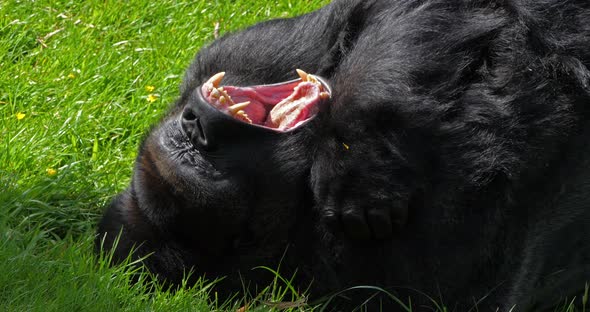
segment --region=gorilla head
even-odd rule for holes
[[[586,159],[589,154],[588,116],[590,64],[589,2],[546,0],[536,2],[498,1],[382,1],[340,0],[312,13],[297,18],[268,21],[224,37],[201,49],[187,72],[177,102],[141,145],[130,187],[111,202],[99,226],[97,247],[113,250],[116,259],[148,257],[142,263],[163,281],[178,284],[189,270],[193,277],[227,277],[216,286],[218,291],[229,293],[269,283],[271,278],[255,266],[280,267],[285,277],[296,273],[295,284],[317,296],[357,285],[380,286],[404,298],[411,295],[415,310],[430,301],[415,290],[428,294],[461,311],[474,306],[508,310],[514,306],[543,308],[577,292],[590,274],[590,192],[584,178],[590,176]]]
[[[281,83],[240,87],[220,84],[225,73],[217,73],[199,87],[185,92],[173,110],[151,133],[142,145],[130,188],[114,200],[98,230],[106,235],[106,246],[112,245],[115,233],[122,229],[123,233],[115,254],[118,260],[125,259],[132,246],[136,248],[135,256],[156,252],[144,262],[164,280],[177,284],[189,270],[197,269],[199,274],[222,276],[267,263],[275,265],[287,248],[289,237],[299,217],[310,204],[309,190],[305,182],[309,175],[309,124],[330,97],[330,87],[320,78],[298,70],[301,78]]]

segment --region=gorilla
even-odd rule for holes
[[[453,311],[549,311],[564,298],[579,300],[590,275],[590,2],[586,0],[423,0],[401,1],[373,0],[336,0],[321,9],[299,17],[267,21],[223,37],[202,48],[187,71],[177,101],[141,144],[129,187],[113,199],[98,226],[97,250],[110,250],[118,262],[130,254],[163,281],[176,286],[190,270],[192,279],[226,277],[214,287],[222,295],[269,285],[272,275],[256,266],[276,268],[313,299],[362,285],[380,288],[406,301],[415,311],[426,310],[431,298]],[[387,296],[367,300],[367,292],[350,290],[350,294],[333,302],[332,309],[350,310],[369,300],[388,312],[403,309]]]

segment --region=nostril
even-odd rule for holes
[[[188,138],[195,144],[204,147],[208,145],[207,139],[203,128],[201,120],[190,107],[185,107],[182,116],[181,122],[183,131],[187,134]]]
[[[185,107],[185,108],[182,115],[183,121],[185,120],[188,121],[196,120],[197,118],[196,114],[194,112],[191,108],[187,107]]]

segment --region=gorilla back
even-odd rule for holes
[[[250,286],[267,285],[271,278],[253,266],[280,267],[285,277],[297,272],[295,283],[317,297],[358,285],[379,286],[403,298],[411,296],[415,311],[431,304],[423,293],[460,312],[475,306],[481,311],[549,310],[563,298],[579,296],[590,276],[590,127],[588,116],[590,97],[590,2],[585,0],[489,1],[384,1],[336,0],[322,9],[297,18],[267,21],[215,41],[200,51],[186,74],[179,99],[141,145],[130,187],[113,200],[98,227],[97,246],[113,251],[117,261],[125,258],[133,248],[135,258],[147,256],[142,263],[164,281],[175,284],[190,270],[210,278],[226,276],[216,287],[227,294],[242,290],[242,280]],[[367,298],[359,290],[341,304],[355,307]],[[400,308],[395,302],[381,298],[388,311]]]

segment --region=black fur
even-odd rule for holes
[[[586,0],[461,0],[384,1],[337,0],[322,9],[300,17],[263,22],[243,31],[223,37],[201,50],[185,76],[180,98],[160,125],[152,131],[141,147],[130,187],[113,201],[98,228],[108,250],[122,228],[122,236],[114,255],[124,259],[134,245],[136,258],[153,252],[143,263],[165,281],[177,283],[190,268],[210,278],[229,276],[217,286],[219,291],[241,291],[242,279],[253,285],[266,285],[270,277],[252,267],[261,265],[279,267],[286,277],[297,270],[297,283],[303,290],[311,283],[312,297],[358,285],[381,286],[405,298],[412,296],[415,311],[429,303],[421,291],[459,312],[477,305],[479,311],[542,310],[560,302],[560,298],[579,296],[590,276],[590,127],[588,116],[590,101],[590,2]],[[183,107],[193,105],[195,91],[209,76],[225,70],[225,84],[246,85],[293,80],[296,67],[323,77],[332,85],[333,98],[312,122],[288,135],[263,142],[244,136],[210,138],[224,144],[203,151],[191,144],[178,123]],[[240,146],[257,146],[255,154],[244,154]],[[205,132],[225,125],[211,121]],[[386,300],[387,311],[395,310],[395,304]],[[363,302],[352,300],[351,307]]]

